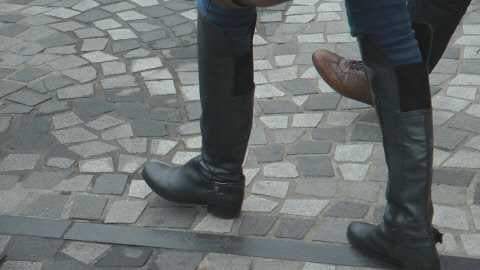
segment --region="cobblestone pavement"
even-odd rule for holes
[[[234,220],[221,220],[208,215],[205,208],[173,204],[158,198],[141,179],[140,170],[144,163],[152,159],[179,166],[198,154],[201,142],[199,123],[200,111],[196,56],[196,2],[180,0],[10,0],[0,2],[0,216],[0,252],[8,256],[1,269],[88,269],[102,266],[149,269],[354,269],[346,266],[305,262],[299,253],[298,260],[269,259],[213,253],[70,240],[44,237],[33,232],[21,236],[4,229],[2,220],[11,216],[44,218],[55,220],[73,220],[77,223],[116,224],[126,227],[151,228],[202,235],[222,235],[296,242],[304,244],[316,243],[347,247],[346,226],[352,221],[380,222],[385,203],[386,170],[379,128],[373,108],[339,96],[322,81],[310,62],[313,50],[324,48],[348,57],[359,57],[358,46],[349,34],[342,0],[295,0],[272,8],[260,9],[254,43],[256,94],[255,117],[245,169],[247,188],[242,216]],[[474,0],[441,61],[430,77],[433,95],[435,138],[433,200],[435,205],[434,223],[445,235],[440,254],[480,259],[480,97],[476,95],[480,84],[480,3]]]

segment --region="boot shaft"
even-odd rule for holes
[[[228,40],[220,29],[199,15],[198,24],[198,52],[200,95],[202,114],[200,122],[202,135],[202,158],[205,165],[214,175],[229,174],[237,174],[241,173],[252,125],[254,89],[253,74],[253,54],[252,50],[242,57],[235,57]]]
[[[389,174],[387,189],[387,209],[384,217],[386,226],[404,235],[429,235],[433,232],[431,225],[433,214],[431,195],[433,148],[432,113],[427,68],[425,63],[418,63],[395,67],[388,59],[372,36],[360,33],[357,38],[374,97],[375,108],[379,117],[382,130],[384,147]]]

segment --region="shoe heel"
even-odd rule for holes
[[[213,215],[220,218],[225,219],[231,219],[239,217],[241,213],[241,207],[230,207],[215,205],[208,205],[207,211]]]

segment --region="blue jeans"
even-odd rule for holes
[[[358,33],[367,33],[373,35],[391,61],[397,66],[412,63],[423,62],[414,32],[411,27],[410,19],[406,5],[407,0],[345,0],[346,4],[348,19],[352,36],[354,36]],[[220,8],[210,0],[197,0],[198,9],[201,16],[218,26],[225,34],[227,38],[230,42],[235,55],[240,56],[244,54],[250,50],[252,46],[251,40],[256,17],[256,7],[244,9],[226,10]]]
[[[359,33],[367,33],[373,35],[380,46],[388,57],[396,66],[421,62],[423,61],[415,36],[415,32],[411,27],[410,17],[406,6],[407,0],[345,0],[346,4],[347,14],[352,36],[355,36]]]
[[[228,10],[222,9],[215,5],[212,0],[197,0],[197,6],[200,15],[210,22],[214,24],[222,30],[229,41],[235,56],[239,57],[249,52],[252,47],[252,36],[256,21],[256,8],[252,7],[244,9],[238,9]]]

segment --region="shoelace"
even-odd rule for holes
[[[354,70],[362,70],[364,69],[364,65],[362,61],[355,60],[351,60],[347,62],[345,62],[345,66],[349,69]]]

